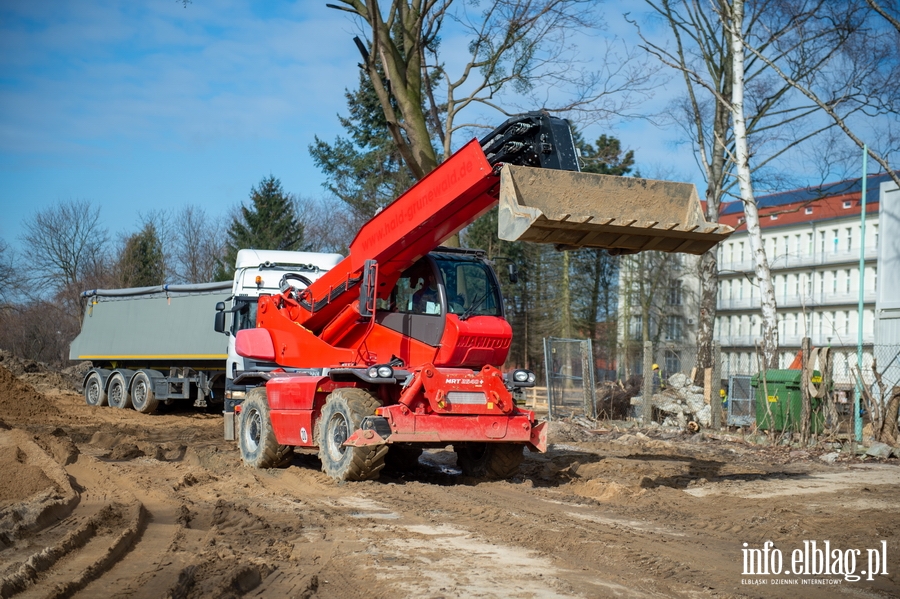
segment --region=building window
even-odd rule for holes
[[[681,371],[680,353],[672,350],[666,350],[665,357],[665,363],[666,373],[676,373]]]
[[[745,260],[745,256],[744,249],[745,251],[745,246],[744,242],[740,242],[739,245],[739,259],[741,263]]]
[[[850,293],[851,289],[851,270],[849,269],[845,269],[844,274],[845,272],[845,291],[846,293]]]
[[[831,271],[832,283],[832,293],[837,293],[838,289],[838,284],[837,280],[838,278],[838,274],[836,270],[835,271]]]
[[[819,235],[820,237],[820,253],[824,255],[826,250],[826,233],[825,231],[821,231]]]
[[[794,251],[797,256],[801,255],[802,252],[801,247],[801,235],[796,233],[795,238],[795,247]]]
[[[844,324],[843,331],[844,335],[849,334],[850,318],[850,313],[849,311],[845,311],[843,312],[844,316]]]
[[[832,234],[833,232],[833,253],[837,253],[838,252],[839,244],[839,230],[837,229],[833,229]]]
[[[807,233],[807,251],[808,255],[812,255],[814,251],[813,240],[813,234],[814,233],[811,232]]]
[[[667,321],[667,338],[671,340],[681,340],[683,335],[683,317],[676,315],[669,315]]]
[[[778,214],[771,214],[769,219],[773,221],[778,220]]]
[[[874,242],[873,247],[877,249],[878,247],[878,224],[874,224],[873,227],[874,232],[873,236],[874,238]]]
[[[668,291],[668,305],[682,305],[682,293],[683,295],[682,281],[678,280],[672,282]]]
[[[849,251],[852,249],[852,228],[847,228],[845,229],[846,233],[846,250]]]
[[[810,215],[813,214],[813,208],[811,207],[806,207],[805,209],[805,213],[806,215]]]
[[[642,337],[642,316],[638,315],[633,315],[631,321],[630,329],[631,338],[638,339]]]
[[[847,209],[851,208],[852,204],[852,202],[848,200],[844,200],[846,201],[843,201],[843,208],[846,209]]]

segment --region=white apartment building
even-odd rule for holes
[[[800,349],[801,339],[808,335],[814,347],[831,346],[834,352],[834,374],[836,384],[850,384],[850,367],[856,363],[861,285],[863,300],[862,327],[865,363],[870,362],[875,334],[875,305],[879,274],[877,266],[879,235],[878,220],[881,183],[890,179],[885,175],[870,175],[867,180],[865,239],[861,229],[861,179],[840,182],[809,189],[802,189],[758,198],[762,235],[775,288],[780,352],[779,367],[787,367]],[[721,222],[735,226],[736,232],[718,248],[720,282],[715,333],[722,350],[722,375],[757,373],[756,344],[761,337],[760,296],[754,273],[749,241],[741,201],[724,206]],[[860,282],[860,247],[864,248],[864,276]]]

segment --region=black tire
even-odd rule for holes
[[[241,410],[239,430],[239,444],[243,462],[248,466],[255,468],[272,468],[286,465],[291,459],[293,451],[292,446],[278,444],[271,422],[265,387],[256,387],[249,391],[246,398],[241,405]]]
[[[330,394],[324,407],[317,428],[317,442],[323,471],[337,481],[353,481],[377,479],[385,463],[385,456],[388,452],[388,445],[356,447],[347,447],[342,444],[352,433],[359,429],[364,418],[373,415],[381,403],[365,390],[354,388],[340,388]]]
[[[132,407],[138,412],[146,414],[151,414],[155,412],[159,403],[155,396],[153,382],[149,375],[144,371],[138,371],[132,380],[131,391]]]
[[[109,406],[122,409],[130,408],[132,403],[131,398],[124,376],[119,372],[114,372],[111,376],[109,381],[107,394]]]
[[[466,443],[453,446],[457,456],[457,463],[464,475],[481,478],[502,479],[508,479],[516,474],[524,458],[523,453],[524,445],[507,443]]]
[[[423,447],[412,444],[394,444],[389,446],[388,452],[385,458],[385,465],[384,470],[387,472],[409,472],[415,470],[419,467],[419,458],[423,452]]]
[[[87,405],[96,406],[106,406],[108,403],[108,397],[103,385],[103,380],[99,373],[95,371],[90,374],[85,382],[84,391],[84,395]]]

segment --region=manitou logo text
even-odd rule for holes
[[[844,581],[857,582],[865,575],[865,580],[873,581],[875,577],[888,575],[887,566],[887,541],[881,540],[879,548],[859,549],[843,549],[832,547],[830,541],[821,542],[805,540],[802,548],[797,548],[790,552],[789,557],[776,547],[772,541],[766,541],[761,548],[750,548],[747,543],[743,543],[743,576],[809,576],[824,577],[841,576]],[[840,579],[816,579],[796,578],[792,579],[757,579],[741,580],[745,584],[840,584]]]

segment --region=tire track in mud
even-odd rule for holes
[[[693,592],[707,588],[690,566],[674,551],[672,556],[659,547],[678,534],[659,526],[649,526],[644,522],[630,522],[613,514],[597,517],[606,512],[599,504],[560,492],[533,488],[527,483],[491,482],[466,482],[436,486],[419,482],[407,482],[404,486],[387,484],[373,496],[383,503],[394,506],[409,506],[409,497],[415,497],[413,513],[418,517],[433,523],[446,523],[484,539],[489,543],[501,543],[533,552],[544,571],[562,581],[575,595],[596,596],[618,592],[628,596],[652,595],[656,593]]]
[[[41,530],[37,535],[0,553],[7,573],[0,580],[0,596],[35,597],[69,597],[80,591],[113,567],[132,546],[143,530],[147,521],[147,512],[138,500],[114,487],[92,484],[83,488],[75,479],[70,488],[81,489],[76,506],[57,523]],[[91,458],[81,457],[77,463],[83,463]],[[71,465],[70,470],[79,471],[78,465]]]

